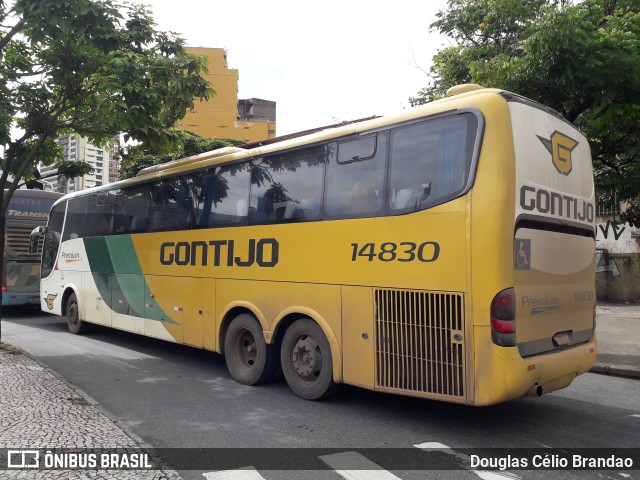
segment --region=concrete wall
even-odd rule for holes
[[[629,302],[640,303],[640,230],[629,225],[612,220],[600,219],[597,224],[596,251],[596,291],[598,301],[611,302]]]

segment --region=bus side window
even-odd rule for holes
[[[62,240],[64,241],[76,238],[84,238],[89,232],[90,219],[86,218],[89,211],[90,196],[83,196],[70,199],[68,203],[67,215]]]
[[[455,198],[465,187],[472,157],[477,125],[476,117],[467,113],[429,120],[415,124],[398,127],[392,130],[391,137],[388,200],[388,214],[398,214],[416,211],[431,207]]]
[[[110,231],[114,234],[119,234],[128,233],[130,228],[130,218],[125,215],[116,214],[111,219],[111,226]]]
[[[321,211],[321,204],[324,179],[324,170],[330,151],[330,145],[323,145],[285,152],[257,160],[253,166],[249,208],[250,222],[254,224],[295,222],[319,219]]]
[[[191,215],[192,209],[190,193],[190,184],[192,179],[186,176],[175,178],[162,180],[151,185],[151,196],[152,202],[149,217],[149,231],[175,230],[182,230],[191,228]]]
[[[94,223],[90,223],[90,228],[85,234],[85,236],[103,236],[109,234],[110,224],[110,214],[102,212],[97,213],[89,216],[88,222],[96,222]]]
[[[248,214],[248,203],[250,176],[250,165],[247,161],[238,164],[222,167],[216,167],[204,172],[197,172],[194,177],[195,228],[221,227],[245,224]]]
[[[88,237],[109,235],[113,218],[112,209],[108,201],[108,192],[98,192],[100,193],[88,196],[87,213],[87,225],[85,229],[84,236]]]
[[[119,210],[119,215],[130,220],[129,229],[128,233],[143,233],[147,231],[150,202],[150,186],[148,183],[129,187],[122,189],[122,206]]]
[[[337,157],[329,162],[325,200],[325,213],[329,218],[369,217],[383,214],[384,183],[388,142],[388,132],[383,131],[362,138],[358,137],[338,144],[337,149]]]

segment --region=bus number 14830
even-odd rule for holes
[[[440,247],[438,243],[429,241],[418,244],[411,242],[402,242],[398,243],[390,242],[386,242],[379,245],[372,243],[358,244],[360,243],[352,243],[352,255],[351,260],[354,262],[365,258],[370,262],[376,259],[383,262],[390,262],[394,261],[403,262],[407,262],[418,261],[427,263],[432,262],[438,259],[440,251]]]

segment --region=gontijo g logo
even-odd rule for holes
[[[55,294],[48,294],[45,298],[47,304],[47,308],[50,310],[53,310],[54,306],[54,302],[55,298],[59,295]]]
[[[552,161],[554,166],[558,172],[564,175],[568,175],[572,170],[572,161],[571,152],[575,149],[578,144],[578,142],[567,136],[557,131],[554,131],[549,139],[537,136],[542,143],[552,156]]]

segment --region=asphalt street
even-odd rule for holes
[[[62,318],[35,311],[2,315],[2,339],[18,346],[59,373],[70,382],[89,394],[146,442],[156,447],[226,447],[338,448],[351,449],[381,447],[416,448],[421,445],[445,445],[454,449],[478,448],[626,448],[639,446],[640,410],[640,380],[586,373],[568,388],[539,398],[514,401],[482,409],[382,394],[346,387],[335,397],[325,402],[308,402],[293,395],[283,381],[256,387],[243,386],[232,380],[220,355],[105,328],[96,328],[86,336],[70,335]],[[337,478],[334,471],[267,471],[254,478],[278,479],[309,478]],[[554,473],[554,478],[603,478],[597,472],[563,471]],[[178,470],[184,479],[222,478],[206,471]],[[468,473],[451,471],[427,478],[469,478]],[[416,471],[393,471],[400,479],[426,478]],[[543,472],[518,471],[516,478],[546,478]],[[634,478],[638,472],[609,472],[612,478]]]

